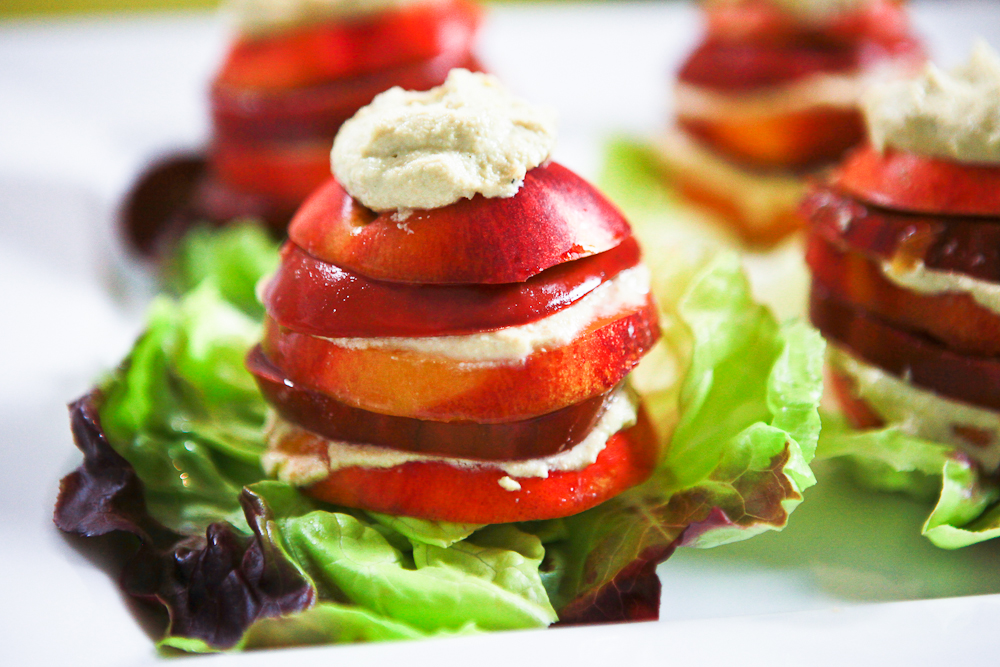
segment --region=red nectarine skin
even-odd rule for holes
[[[237,142],[217,138],[209,148],[209,158],[212,174],[222,182],[236,191],[252,192],[262,196],[269,196],[288,201],[302,201],[327,180],[330,173],[330,140],[322,138],[317,140],[293,142]]]
[[[890,260],[905,265],[921,260],[927,268],[961,273],[990,282],[1000,282],[1000,225],[996,218],[949,217],[936,215],[907,214],[867,205],[833,188],[819,187],[810,193],[802,204],[801,213],[811,224],[816,233],[844,248],[876,260]]]
[[[905,377],[912,384],[945,397],[994,410],[1000,409],[1000,360],[994,357],[971,356],[955,352],[925,337],[893,327],[871,314],[837,300],[817,282],[812,289],[810,301],[810,317],[814,325],[828,338],[861,359],[899,377]]]
[[[332,472],[326,479],[305,489],[305,493],[326,502],[399,516],[408,516],[431,520],[486,524],[548,519],[572,515],[590,508],[647,479],[652,472],[659,457],[659,445],[647,416],[640,408],[637,425],[613,435],[594,463],[579,471],[554,471],[546,478],[519,478],[520,491],[508,491],[497,483],[506,474],[499,470],[459,468],[442,462],[411,462],[388,469],[349,467]],[[278,449],[293,454],[313,454],[328,461],[327,441],[304,430],[287,436],[277,444]]]
[[[281,265],[264,292],[263,301],[270,316],[282,326],[298,332],[329,337],[431,336],[469,334],[525,324],[546,317],[576,302],[622,271],[638,264],[640,256],[638,244],[633,237],[609,251],[550,268],[524,282],[502,285],[416,285],[375,281],[314,258],[290,242],[283,248]]]
[[[224,140],[247,141],[290,141],[326,137],[331,142],[341,124],[370,102],[377,94],[396,85],[409,90],[426,90],[443,83],[451,69],[459,67],[481,72],[483,66],[466,49],[445,52],[431,58],[308,87],[277,91],[243,89],[215,82],[210,93],[214,137]]]
[[[596,323],[566,346],[535,352],[523,360],[506,364],[473,364],[419,353],[381,348],[355,349],[337,346],[330,341],[281,328],[270,317],[266,321],[262,348],[270,362],[294,383],[326,394],[341,402],[367,411],[426,420],[449,421],[507,422],[544,415],[609,391],[634,367],[659,336],[657,309],[650,298],[645,306]]]
[[[898,286],[885,277],[880,264],[857,253],[848,251],[816,234],[810,234],[806,257],[814,279],[839,300],[867,311],[902,329],[927,334],[957,352],[975,355],[1000,356],[1000,315],[980,305],[968,294],[959,292],[938,294],[923,294]]]
[[[469,50],[482,14],[481,7],[464,0],[452,0],[446,3],[424,3],[391,9],[372,16],[336,21],[330,20],[283,30],[272,34],[242,37],[233,45],[217,78],[219,84],[243,89],[278,90],[304,87],[426,60],[447,50]]]
[[[518,460],[544,457],[564,451],[579,443],[594,427],[606,410],[607,402],[614,390],[548,414],[526,420],[497,423],[427,421],[370,412],[349,406],[319,392],[299,387],[268,362],[258,345],[248,355],[247,364],[265,398],[284,419],[316,434],[340,442],[372,444],[404,451],[479,460]]]
[[[906,212],[955,216],[983,216],[1000,217],[1000,166],[971,165],[892,150],[881,152],[867,144],[853,152],[838,169],[833,180],[836,187],[872,205]]]
[[[377,214],[359,205],[333,178],[304,203],[289,228],[289,239],[315,257],[375,280],[427,284],[492,284],[521,282],[558,264],[610,250],[632,234],[628,224],[618,209],[586,181],[554,162],[529,170],[520,191],[513,197],[488,199],[480,195],[437,209],[413,211],[410,216],[402,220],[395,211]]]

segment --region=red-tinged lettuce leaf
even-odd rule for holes
[[[71,419],[76,443],[85,456],[82,466],[63,480],[55,513],[56,526],[67,532],[91,538],[118,532],[130,533],[139,539],[139,549],[129,558],[121,579],[122,588],[132,596],[164,604],[170,616],[167,644],[182,646],[194,642],[221,650],[236,645],[257,619],[283,615],[309,608],[317,597],[312,583],[274,540],[268,524],[273,520],[266,506],[245,493],[240,499],[251,534],[245,534],[227,523],[210,523],[204,535],[184,536],[163,527],[147,512],[142,484],[131,465],[109,445],[98,418],[99,394],[93,393],[71,405]]]
[[[667,313],[679,323],[668,329],[667,343],[681,354],[688,349],[687,373],[679,393],[670,389],[645,391],[645,397],[665,433],[676,423],[661,469],[649,481],[596,508],[565,520],[567,537],[548,546],[565,566],[554,601],[564,623],[651,619],[658,614],[659,586],[653,570],[679,546],[712,547],[783,527],[807,487],[816,482],[808,465],[814,453],[819,429],[818,405],[822,391],[823,341],[813,329],[798,322],[779,327],[768,310],[755,303],[735,257],[723,254],[709,262],[686,286],[679,298],[663,292],[657,294]],[[662,371],[663,359],[651,358],[654,366],[641,369],[638,386],[656,386],[648,377]]]

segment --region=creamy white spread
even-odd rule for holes
[[[922,74],[913,79],[897,81],[870,90],[863,102],[872,143],[882,151],[889,147],[922,155],[972,163],[1000,164],[1000,56],[983,41],[978,41],[968,62],[948,72],[928,63]]]
[[[275,448],[269,449],[261,460],[267,475],[297,486],[305,486],[324,478],[330,472],[347,467],[390,468],[410,462],[438,461],[464,469],[496,470],[511,479],[506,483],[502,478],[497,482],[508,491],[515,491],[516,478],[547,478],[550,472],[582,470],[596,461],[611,436],[636,423],[638,399],[627,388],[621,388],[612,396],[604,413],[589,434],[580,442],[570,449],[547,457],[514,461],[484,461],[419,454],[373,445],[328,441],[328,466],[321,458],[314,455],[292,455]],[[288,430],[296,428],[278,419],[269,431],[268,438],[274,448]]]
[[[834,17],[859,10],[865,6],[873,3],[873,0],[767,0],[767,3],[784,12],[791,15],[804,22],[824,22]],[[748,0],[708,0],[708,5],[731,5],[748,4]]]
[[[479,193],[487,197],[511,197],[519,190],[527,171],[547,161],[555,142],[555,113],[547,108],[532,105],[510,94],[494,76],[454,69],[442,86],[423,92],[393,88],[381,94],[342,126],[332,148],[332,167],[334,175],[353,197],[375,211],[439,208]]]
[[[224,8],[240,33],[255,36],[260,36],[289,29],[294,27],[332,20],[345,20],[357,17],[364,17],[412,5],[444,2],[448,0],[227,0]]]
[[[745,169],[701,145],[679,129],[673,128],[659,136],[656,143],[657,155],[665,168],[690,180],[706,191],[716,194],[725,201],[732,201],[749,227],[758,228],[770,227],[776,217],[796,210],[807,189],[804,179],[786,173],[762,172]]]
[[[1000,315],[1000,284],[989,282],[956,272],[929,269],[921,261],[903,267],[892,261],[884,261],[881,266],[883,274],[892,282],[900,286],[922,294],[962,293],[967,294],[983,307]]]
[[[592,323],[641,306],[646,303],[650,287],[650,275],[645,265],[640,264],[618,274],[575,303],[535,322],[477,334],[428,337],[327,338],[332,344],[349,349],[386,349],[415,352],[471,363],[491,365],[520,361],[538,351],[563,347],[573,341]]]
[[[931,441],[945,443],[962,450],[991,471],[1000,466],[1000,413],[943,397],[914,385],[877,367],[867,364],[835,346],[828,346],[830,365],[854,380],[856,395],[865,401],[887,424],[898,427],[905,433]],[[986,446],[971,442],[962,435],[962,428],[969,428],[989,434],[989,441]]]
[[[520,483],[508,476],[502,476],[498,481],[498,485],[505,489],[505,490],[513,492],[520,491],[522,487]]]
[[[721,92],[682,82],[676,82],[674,92],[675,109],[678,116],[696,119],[715,120],[768,117],[799,112],[817,108],[849,109],[857,106],[866,90],[875,85],[901,77],[913,71],[918,64],[909,60],[889,62],[858,73],[846,74],[818,73],[786,83],[748,91]]]

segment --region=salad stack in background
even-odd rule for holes
[[[422,90],[441,84],[452,67],[480,68],[471,50],[483,11],[470,0],[376,0],[372,2],[275,3],[264,0],[234,0],[225,5],[238,32],[210,88],[212,132],[206,156],[176,157],[154,165],[142,176],[123,207],[123,229],[132,246],[145,253],[160,252],[196,221],[212,221],[219,224],[246,216],[261,220],[280,237],[301,202],[329,177],[329,148],[340,125],[379,93],[393,86]]]
[[[660,160],[685,197],[713,212],[752,245],[771,244],[804,226],[796,208],[806,189],[805,176],[833,162],[865,135],[857,101],[864,89],[883,80],[916,70],[925,58],[922,43],[912,34],[904,3],[893,0],[871,0],[802,2],[798,0],[706,0],[701,4],[706,30],[703,40],[681,65],[674,90],[676,123],[658,142]]]
[[[870,93],[865,105],[871,143],[851,154],[825,186],[814,189],[802,206],[811,223],[807,257],[813,276],[810,310],[812,321],[832,343],[829,358],[832,389],[848,422],[857,429],[882,429],[829,435],[824,456],[849,456],[864,478],[873,485],[939,496],[938,503],[922,530],[938,546],[955,548],[1000,535],[1000,490],[996,481],[1000,458],[1000,366],[996,360],[1000,349],[1000,257],[1000,129],[1000,55],[980,41],[968,62],[948,73],[931,66],[917,79],[892,83]]]

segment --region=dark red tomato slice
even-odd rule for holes
[[[428,59],[446,51],[468,51],[481,19],[482,11],[476,4],[462,0],[446,2],[428,2],[384,12],[375,16],[337,22],[330,21],[292,29],[264,37],[243,37],[234,44],[217,78],[222,85],[255,90],[284,90],[309,86]]]
[[[234,190],[247,192],[291,202],[301,202],[327,180],[331,174],[330,157],[332,141],[327,139],[293,143],[271,142],[238,143],[230,140],[217,139],[210,148],[209,157],[213,174],[219,180]]]
[[[826,337],[862,359],[898,377],[905,377],[912,384],[948,398],[994,410],[1000,409],[1000,358],[975,356],[958,353],[920,334],[908,332],[890,325],[875,316],[837,300],[817,282],[813,284],[810,301],[810,316],[813,323]]]
[[[344,403],[369,411],[427,420],[494,422],[516,421],[546,414],[609,391],[627,375],[659,337],[657,309],[651,298],[642,306],[629,305],[605,318],[599,318],[566,345],[540,349],[525,358],[504,363],[478,363],[453,359],[436,354],[383,347],[360,348],[350,345],[340,345],[330,339],[301,334],[280,327],[267,317],[262,347],[269,360],[296,384],[327,394]]]
[[[958,292],[935,294],[923,294],[898,286],[886,278],[879,263],[854,252],[846,251],[816,233],[809,236],[806,258],[815,280],[837,299],[869,312],[900,328],[929,335],[957,352],[984,355],[1000,355],[1000,315],[978,304],[969,294]]]
[[[550,519],[576,514],[603,502],[644,481],[651,475],[660,456],[660,446],[647,416],[641,408],[637,424],[612,436],[594,463],[578,471],[552,471],[547,478],[517,478],[520,490],[508,491],[497,483],[506,473],[493,469],[458,467],[442,462],[412,462],[390,468],[347,467],[331,472],[327,478],[305,489],[305,493],[325,502],[398,516],[408,516],[431,520],[483,524]],[[303,430],[295,430],[276,443],[277,449],[292,454],[311,455],[328,462],[327,440]]]
[[[428,421],[371,412],[352,407],[324,394],[296,385],[269,362],[257,345],[247,357],[247,367],[254,376],[265,398],[284,419],[326,438],[340,442],[372,444],[410,452],[479,460],[518,460],[544,457],[566,450],[579,443],[592,429],[604,413],[613,390],[548,414],[525,420],[495,423],[463,421],[450,422]]]
[[[214,136],[240,141],[255,140],[277,141],[328,138],[331,142],[341,124],[383,91],[396,85],[409,90],[426,90],[444,83],[450,69],[460,67],[475,71],[483,70],[480,64],[465,48],[441,53],[431,58],[340,79],[308,87],[277,91],[248,90],[216,83],[210,93]]]
[[[282,326],[298,332],[328,337],[431,336],[476,333],[525,324],[546,317],[579,300],[623,270],[639,263],[640,253],[637,242],[631,236],[615,248],[600,254],[555,266],[521,283],[498,285],[438,285],[426,286],[375,281],[314,258],[290,242],[282,249],[282,263],[264,292],[263,300],[269,314]]]
[[[486,198],[480,195],[441,208],[414,211],[406,220],[400,220],[395,211],[378,214],[360,205],[333,178],[305,202],[289,228],[289,239],[315,257],[375,280],[427,284],[496,284],[520,282],[559,264],[607,251],[631,236],[631,229],[620,211],[591,185],[566,168],[552,162],[529,171],[517,195],[507,198]]]
[[[892,150],[881,153],[869,144],[851,153],[837,171],[833,182],[842,190],[874,205],[908,212],[957,216],[1000,216],[1000,166],[973,165]]]
[[[905,266],[920,261],[928,268],[965,274],[978,279],[1000,283],[1000,225],[996,218],[978,218],[907,214],[867,205],[832,188],[820,187],[812,191],[804,200],[800,210],[816,232],[831,241],[873,259],[892,261]]]

